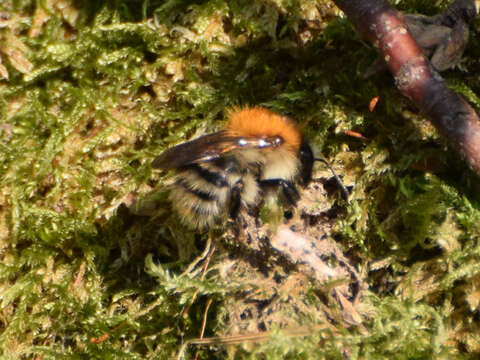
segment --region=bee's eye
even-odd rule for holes
[[[279,136],[275,138],[273,142],[274,144],[274,146],[278,146],[282,144],[283,142],[283,141],[282,137]]]
[[[248,145],[248,140],[244,138],[239,138],[238,141],[238,145],[240,146],[244,146]]]

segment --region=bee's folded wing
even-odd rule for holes
[[[241,138],[229,135],[225,130],[211,134],[205,135],[191,141],[183,143],[168,149],[152,161],[152,167],[165,170],[177,169],[195,163],[212,161],[231,151],[242,148],[256,146],[255,142],[244,140]]]

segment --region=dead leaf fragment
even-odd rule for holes
[[[369,111],[372,112],[373,112],[379,100],[379,96],[376,96],[372,98],[369,104]]]
[[[3,65],[1,61],[1,56],[0,59],[0,80],[4,80],[2,79],[8,80],[9,78],[9,74],[7,68]]]
[[[177,61],[172,61],[168,63],[165,69],[165,73],[172,76],[173,83],[184,79],[183,66],[182,62],[179,60],[175,60]]]
[[[73,2],[72,1],[64,0],[51,0],[51,5],[53,5],[61,14],[63,18],[70,26],[75,27],[75,25],[79,15],[79,10],[73,6]]]
[[[6,39],[6,46],[0,50],[8,57],[8,58],[12,66],[17,70],[23,74],[27,74],[31,72],[33,68],[33,64],[29,61],[26,55],[29,49],[22,41],[10,32]]]
[[[35,12],[33,19],[32,25],[28,33],[29,38],[34,38],[38,36],[40,34],[42,26],[44,25],[49,18],[48,14],[45,11],[42,7],[38,7]]]

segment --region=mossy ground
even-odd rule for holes
[[[38,359],[165,359],[181,355],[187,358],[296,358],[426,359],[478,358],[480,351],[480,182],[406,98],[398,93],[388,73],[364,81],[360,75],[377,56],[330,1],[285,0],[139,1],[8,0],[0,2],[0,356],[5,359],[33,358]],[[152,159],[171,144],[220,128],[228,108],[245,104],[265,106],[298,119],[316,151],[327,157],[352,192],[348,204],[337,191],[327,192],[329,216],[317,218],[309,231],[329,226],[330,245],[342,250],[341,258],[355,268],[368,286],[356,311],[361,317],[346,327],[328,286],[303,273],[301,264],[223,234],[224,229],[197,234],[182,226],[169,208],[166,185],[170,176],[151,171]],[[480,42],[475,21],[461,68],[443,74],[449,84],[476,107],[480,106]],[[403,10],[433,14],[448,4],[444,1],[396,1],[396,6]],[[215,337],[207,346],[184,342],[202,337]],[[252,335],[256,342],[243,338],[224,340],[240,331]],[[313,177],[320,178],[326,169],[318,163]],[[375,96],[381,97],[372,113],[367,108]],[[348,135],[353,130],[367,139]]]

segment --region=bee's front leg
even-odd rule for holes
[[[292,181],[288,181],[283,179],[265,179],[260,181],[260,185],[265,188],[274,187],[281,187],[283,193],[286,199],[291,205],[295,206],[298,201],[300,197],[299,193],[295,185]]]
[[[229,210],[229,214],[230,218],[235,219],[237,216],[239,212],[241,204],[241,197],[243,189],[243,182],[244,181],[240,180],[235,183],[235,184],[231,190],[230,199]]]

